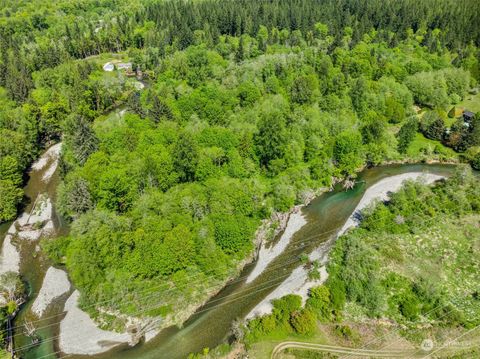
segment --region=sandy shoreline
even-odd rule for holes
[[[56,299],[70,291],[71,286],[65,271],[51,267],[47,271],[43,280],[42,286],[39,293],[32,306],[31,310],[37,317],[41,317],[44,313],[50,304]]]
[[[256,279],[267,267],[273,260],[285,250],[294,234],[304,226],[307,222],[300,210],[291,214],[284,232],[279,240],[276,244],[269,248],[265,247],[268,243],[263,242],[259,251],[257,262],[254,269],[247,278],[246,283],[249,283]]]
[[[75,290],[66,302],[64,307],[66,314],[60,325],[59,346],[62,353],[67,354],[93,355],[105,352],[118,345],[130,342],[132,336],[127,333],[118,333],[105,331],[97,327],[96,323],[91,319],[89,315],[78,307],[78,301],[80,294],[78,290]]]
[[[425,183],[430,184],[445,177],[439,175],[416,172],[412,172],[386,178],[368,188],[357,206],[338,233],[313,251],[309,256],[310,261],[318,260],[321,264],[320,273],[320,279],[316,281],[309,281],[307,272],[302,265],[292,271],[291,275],[272,292],[259,303],[253,309],[246,317],[246,319],[251,319],[257,316],[268,314],[273,310],[271,301],[292,293],[300,295],[303,301],[307,299],[309,289],[323,283],[328,277],[326,270],[326,266],[329,251],[336,238],[342,235],[349,229],[358,225],[358,213],[376,201],[386,201],[389,197],[389,193],[398,191],[402,186],[404,181],[421,179]]]
[[[58,162],[62,146],[62,143],[60,142],[48,148],[46,152],[35,162],[31,166],[32,171],[40,172],[40,171],[44,170],[47,165],[49,165],[44,172],[42,176],[42,181],[47,183],[55,172],[58,166]]]
[[[17,273],[19,272],[20,261],[20,257],[19,253],[17,249],[12,242],[12,234],[7,234],[3,242],[2,249],[0,256],[0,275],[9,271]]]

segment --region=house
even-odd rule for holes
[[[103,66],[103,70],[109,72],[113,71],[114,69],[114,64],[110,62],[108,62]]]
[[[463,113],[463,118],[465,122],[470,123],[471,123],[475,116],[475,114],[473,112],[466,110]]]
[[[130,62],[126,63],[118,63],[117,65],[117,69],[119,70],[123,70],[130,71],[132,68],[132,63]]]

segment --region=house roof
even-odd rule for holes
[[[103,70],[106,71],[110,72],[114,70],[114,66],[113,63],[109,62],[107,62],[107,63],[103,65]]]
[[[472,112],[470,111],[464,111],[464,114],[463,112],[464,117],[467,117],[472,118],[476,115]]]
[[[118,69],[128,69],[132,67],[132,63],[130,62],[126,63],[118,63],[117,66]]]

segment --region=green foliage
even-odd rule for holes
[[[0,277],[0,292],[2,296],[7,302],[7,314],[12,315],[17,308],[17,300],[19,300],[25,296],[25,285],[18,274],[12,271],[8,271],[1,274]]]
[[[179,138],[175,145],[173,153],[174,168],[179,175],[181,181],[192,181],[194,178],[196,168],[198,161],[198,151],[196,142],[194,138],[188,133],[182,133]]]
[[[322,285],[322,286],[311,288],[309,292],[309,297],[306,303],[306,308],[310,309],[316,313],[317,317],[320,321],[329,321],[331,318],[332,305],[331,304],[331,296],[329,287]]]
[[[0,202],[0,222],[7,221],[15,218],[17,211],[17,206],[21,201],[23,197],[23,190],[15,185],[13,181],[9,180],[0,180],[0,196],[2,199]]]
[[[338,275],[340,280],[344,283],[349,283],[345,287],[346,298],[351,301],[357,302],[365,306],[368,310],[371,316],[375,316],[381,310],[383,298],[379,283],[378,273],[379,265],[374,252],[367,246],[363,242],[359,237],[352,235],[341,237],[338,247],[334,250],[343,251],[349,255],[343,256],[342,262],[334,264],[342,267],[342,271]],[[333,270],[334,276],[338,273]]]
[[[433,108],[440,108],[446,105],[449,101],[447,91],[447,85],[444,78],[440,72],[420,72],[406,78],[406,84],[412,92],[415,102],[421,105],[424,105]]]
[[[17,160],[13,157],[7,155],[0,160],[0,181],[10,181],[13,185],[18,186],[22,183],[22,179],[19,170],[19,165]]]
[[[307,76],[302,76],[295,78],[293,82],[290,90],[291,98],[292,102],[300,104],[310,103],[313,99],[315,92],[318,88],[318,81],[316,77],[312,75]]]
[[[68,248],[71,242],[72,238],[68,236],[64,236],[66,237],[61,237],[54,239],[41,241],[41,245],[42,249],[46,252],[49,257],[55,264],[60,265],[66,264],[65,263]]]
[[[187,227],[183,225],[179,225],[167,233],[163,241],[162,245],[159,245],[159,261],[157,265],[159,274],[169,275],[187,267],[193,260],[195,256],[194,243],[192,239],[192,235]]]
[[[411,321],[413,321],[418,318],[418,316],[420,312],[420,303],[416,297],[412,295],[408,295],[410,296],[406,296],[400,301],[399,305],[399,309],[402,315],[407,319]]]
[[[297,334],[306,335],[313,334],[316,328],[316,318],[315,314],[311,311],[307,309],[303,309],[294,312],[291,314],[290,323]]]
[[[69,177],[68,181],[64,182],[58,187],[57,194],[58,195],[57,202],[58,210],[66,217],[70,217],[75,218],[93,208],[93,201],[88,186],[88,182],[81,178],[70,179]]]
[[[416,118],[412,117],[412,118],[408,119],[406,123],[401,127],[397,135],[398,143],[397,148],[400,153],[406,153],[408,147],[413,140],[415,136],[418,126],[418,122]]]
[[[392,97],[387,97],[385,101],[386,108],[385,112],[385,116],[388,120],[389,122],[394,123],[399,123],[405,118],[405,114],[406,112],[404,107]]]
[[[256,151],[261,164],[266,167],[271,165],[271,161],[282,159],[284,155],[287,142],[286,122],[283,113],[276,109],[272,109],[271,111],[263,114],[258,125],[258,132],[255,137]]]
[[[72,151],[75,159],[78,164],[83,165],[91,154],[98,150],[98,140],[86,119],[83,116],[75,115],[68,118],[65,125],[65,140],[67,145]]]
[[[132,205],[137,192],[135,185],[132,179],[124,169],[113,169],[105,173],[100,178],[98,189],[96,192],[96,196],[98,199],[98,208],[119,212],[126,212]]]
[[[346,175],[352,175],[363,163],[363,159],[362,140],[360,135],[358,132],[346,131],[339,134],[336,138],[333,150],[333,155],[338,164],[339,170]]]
[[[335,292],[345,292],[347,300],[360,304],[369,316],[387,316],[399,322],[416,323],[424,316],[443,325],[455,326],[459,325],[470,326],[474,321],[466,319],[466,313],[478,312],[479,308],[474,301],[460,293],[474,291],[474,287],[469,284],[473,274],[468,268],[479,260],[459,253],[465,244],[478,241],[470,236],[470,226],[476,222],[480,208],[478,198],[478,181],[467,168],[461,168],[450,180],[432,187],[413,182],[406,183],[403,189],[391,195],[390,203],[377,205],[374,209],[364,212],[361,227],[338,239],[331,253],[327,270],[329,275],[326,285],[330,291],[332,307],[335,306]],[[444,254],[449,250],[456,251],[460,257],[452,257]],[[412,264],[422,266],[421,272],[412,268]],[[439,257],[445,263],[438,268]],[[339,310],[346,309],[341,302]],[[313,304],[313,298],[307,301]]]
[[[255,229],[255,223],[241,216],[219,215],[213,218],[215,230],[215,242],[228,254],[236,253],[251,248],[251,236]]]
[[[339,324],[335,326],[335,333],[340,337],[344,339],[349,340],[355,339],[355,335],[351,327],[347,325],[343,325]]]
[[[364,165],[402,158],[418,127],[410,119],[398,133],[398,154],[392,132],[412,111],[413,101],[440,108],[463,97],[477,75],[478,3],[472,0],[460,9],[453,0],[446,0],[440,7],[408,0],[366,3],[328,0],[320,7],[312,0],[281,2],[190,1],[184,2],[102,2],[85,0],[80,7],[70,2],[5,2],[0,14],[0,221],[13,218],[22,199],[22,176],[41,149],[62,138],[61,182],[56,203],[59,212],[73,220],[71,237],[44,246],[56,262],[66,263],[85,303],[113,299],[112,308],[128,314],[148,305],[147,295],[129,295],[130,305],[122,303],[124,291],[150,293],[161,282],[172,294],[156,293],[162,305],[153,314],[167,315],[207,296],[208,290],[236,274],[237,264],[252,250],[255,228],[274,211],[287,211],[317,188],[331,185],[333,177],[351,176]],[[331,275],[328,281],[329,295],[314,292],[309,302],[321,320],[328,320],[330,312],[338,316],[347,298],[356,298],[374,314],[382,303],[374,303],[379,279],[370,275],[377,263],[364,264],[350,289],[349,281],[353,273]],[[455,124],[446,141],[453,149],[464,152],[479,144],[477,122],[468,128]],[[283,314],[261,321],[262,331],[291,330],[292,313],[299,312],[302,333],[309,316],[294,305]],[[140,90],[130,73],[121,70],[103,71],[102,64],[119,59],[133,63],[133,69],[142,72],[145,89]],[[358,254],[371,255],[369,250],[348,242],[354,255],[344,260],[360,266]],[[381,228],[387,228],[391,217],[381,213]],[[435,27],[446,29],[439,38]],[[394,14],[403,21],[387,21]],[[424,24],[417,34],[410,30]],[[192,275],[201,279],[191,284]],[[426,126],[436,134],[437,127]]]
[[[291,314],[299,310],[302,305],[302,301],[301,297],[297,295],[289,294],[279,299],[275,299],[272,301],[273,307],[273,314],[276,318],[279,323],[286,323],[289,321]]]
[[[480,170],[480,153],[477,153],[472,159],[470,163],[471,163],[472,167],[477,170]]]
[[[252,106],[255,102],[259,100],[261,96],[261,93],[258,87],[258,86],[251,82],[244,82],[238,86],[238,95],[240,102],[241,106]]]
[[[467,71],[460,69],[444,69],[444,70],[432,72],[420,72],[406,78],[406,84],[412,92],[415,100],[419,104],[433,108],[443,108],[452,101],[449,99],[458,98],[463,98],[467,91],[470,83],[470,75]]]
[[[419,125],[421,131],[427,138],[435,140],[442,140],[445,130],[445,123],[442,117],[435,111],[429,111],[424,113],[420,121],[420,127]]]

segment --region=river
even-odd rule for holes
[[[245,279],[253,269],[254,263],[247,266],[240,275],[241,280],[235,280],[225,288],[187,321],[181,329],[174,327],[166,329],[148,343],[143,343],[134,347],[122,346],[104,354],[92,357],[98,359],[175,359],[186,358],[191,352],[199,352],[206,347],[212,348],[227,340],[233,321],[246,316],[262,299],[276,288],[300,263],[300,254],[309,253],[320,244],[332,237],[352,213],[367,188],[387,177],[410,172],[425,172],[447,176],[453,173],[455,166],[446,165],[408,164],[377,167],[365,170],[359,174],[358,181],[353,189],[345,191],[339,185],[332,191],[320,195],[302,210],[307,222],[293,237],[283,253],[276,257],[256,279],[247,284]],[[60,318],[65,298],[61,298],[47,313],[48,319],[42,322],[41,326],[49,326],[38,333],[44,340],[43,344],[23,353],[24,359],[63,357],[54,354],[58,349],[55,342],[47,339],[58,334],[58,322]],[[28,282],[32,293],[38,292],[42,277],[49,264],[47,259],[40,254],[36,256],[29,256],[22,262],[21,273]],[[58,179],[58,174],[53,175],[50,185],[46,186],[37,178],[40,174],[32,173],[25,191],[29,198],[35,198],[40,193],[47,191],[53,198]],[[15,325],[21,325],[28,314],[34,295],[16,319]],[[19,332],[16,336],[16,348],[25,347],[31,340]],[[68,229],[58,217],[55,223],[60,233],[65,233]],[[71,358],[86,358],[83,356],[67,356]]]

